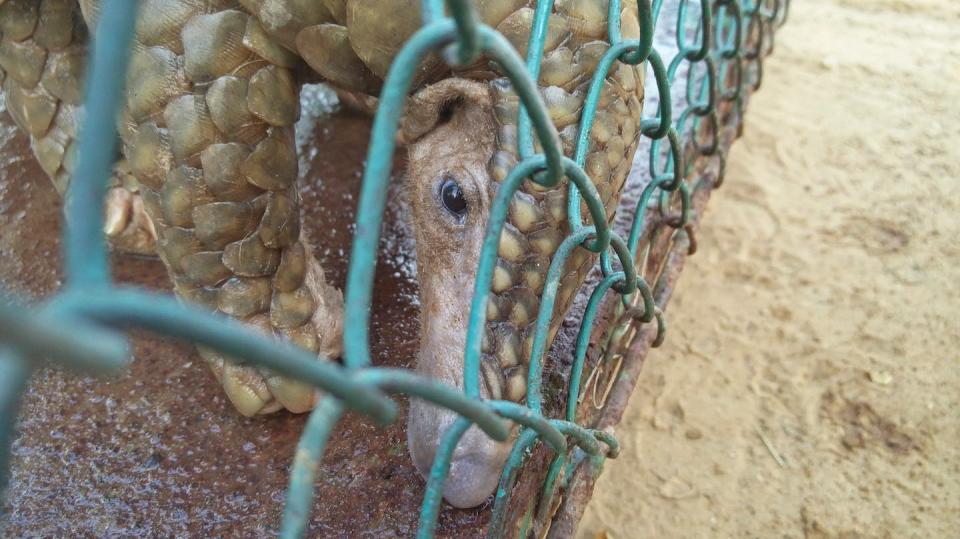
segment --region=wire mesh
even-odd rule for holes
[[[88,373],[114,373],[129,365],[128,342],[119,329],[140,328],[213,348],[236,358],[310,384],[326,392],[306,423],[293,463],[280,536],[304,536],[313,501],[314,475],[333,427],[347,410],[357,411],[384,425],[396,420],[397,406],[387,395],[401,392],[448,408],[461,416],[443,436],[423,496],[418,537],[432,537],[453,452],[464,433],[474,424],[497,441],[507,440],[513,422],[521,428],[501,476],[488,535],[502,536],[512,486],[529,450],[541,440],[555,452],[542,489],[539,520],[547,519],[551,501],[564,486],[575,450],[593,459],[615,458],[620,446],[611,434],[576,424],[585,360],[598,313],[611,289],[622,298],[618,313],[625,318],[613,331],[634,334],[638,324],[657,323],[656,343],[662,342],[665,322],[648,283],[636,268],[650,242],[643,225],[650,202],[678,230],[685,230],[691,217],[691,188],[687,182],[696,156],[724,156],[720,149],[720,105],[725,103],[741,115],[746,89],[755,90],[762,81],[762,59],[772,48],[772,31],[786,19],[788,0],[681,0],[676,3],[676,54],[665,64],[652,39],[663,10],[664,0],[638,0],[640,40],[622,39],[620,26],[621,0],[607,1],[609,47],[598,63],[584,103],[574,154],[566,157],[536,84],[553,1],[538,1],[525,61],[498,31],[480,22],[469,0],[422,0],[423,25],[398,52],[386,78],[374,124],[360,199],[347,284],[343,366],[319,360],[303,349],[257,336],[239,323],[146,291],[113,285],[102,230],[103,201],[116,152],[115,126],[125,78],[138,3],[125,0],[104,0],[89,69],[77,172],[66,198],[65,254],[67,283],[61,294],[44,306],[24,306],[13,297],[0,297],[0,486],[5,486],[18,403],[32,372],[46,362]],[[417,65],[431,52],[441,52],[450,66],[470,64],[482,54],[495,62],[510,79],[521,102],[518,121],[518,163],[501,184],[492,203],[476,277],[464,356],[463,392],[404,370],[371,367],[369,322],[376,257],[397,130]],[[526,180],[552,187],[566,178],[569,232],[551,261],[537,317],[528,373],[526,404],[480,399],[481,340],[500,237],[510,199]],[[618,64],[648,64],[659,90],[656,114],[640,121],[641,133],[652,141],[647,159],[651,180],[638,199],[626,238],[612,230],[596,188],[583,168],[600,93],[608,72]],[[551,317],[564,264],[577,248],[599,253],[602,278],[590,295],[576,340],[564,418],[544,416],[542,379]],[[672,93],[681,71],[686,71],[685,106],[675,121]],[[581,203],[589,210],[590,222],[583,222]]]

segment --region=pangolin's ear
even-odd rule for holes
[[[487,84],[460,78],[449,78],[423,88],[407,99],[398,135],[398,141],[402,144],[411,144],[434,129],[449,122],[461,111],[489,106],[492,101]]]

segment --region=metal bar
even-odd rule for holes
[[[66,227],[63,245],[68,286],[78,289],[108,286],[110,277],[106,244],[103,232],[104,199],[117,152],[116,120],[123,93],[139,1],[135,0],[103,0],[99,14],[98,26],[93,43],[93,53],[86,79],[85,116],[80,132],[77,169],[66,197]]]
[[[7,303],[0,303],[0,341],[4,346],[17,351],[21,360],[32,362],[50,360],[61,366],[94,374],[118,373],[129,364],[130,356],[126,340],[123,336],[100,328],[78,317],[61,317],[49,314],[38,314],[23,306]]]
[[[180,303],[171,297],[134,290],[117,289],[108,294],[70,295],[71,303],[63,307],[73,314],[113,327],[122,328],[139,327],[184,340],[213,347],[237,360],[245,360],[316,386],[341,399],[346,407],[368,415],[382,425],[391,423],[396,417],[396,404],[374,387],[358,382],[350,373],[333,362],[318,358],[310,352],[281,340],[268,339],[252,331],[237,321]]]
[[[27,382],[33,370],[30,364],[18,353],[9,348],[0,347],[0,418],[4,419],[0,423],[0,497],[5,491],[9,480],[11,448],[16,432],[17,418],[22,394],[26,388]]]

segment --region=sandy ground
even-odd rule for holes
[[[704,220],[699,252],[688,264],[669,312],[671,333],[664,348],[651,354],[619,433],[626,449],[621,458],[608,464],[581,527],[581,537],[960,537],[960,160],[960,4],[953,0],[803,0],[794,2],[791,19],[778,36],[777,51],[767,64],[765,84],[750,105],[745,136],[733,149],[726,185],[715,196]]]

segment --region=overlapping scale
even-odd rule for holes
[[[121,132],[125,154],[141,184],[143,202],[158,231],[158,251],[180,297],[243,321],[269,336],[288,339],[313,351],[338,356],[341,323],[313,316],[321,308],[336,320],[342,307],[342,295],[324,282],[323,274],[309,268],[310,256],[300,240],[299,196],[295,187],[298,171],[293,126],[299,116],[299,88],[292,70],[300,63],[294,51],[297,31],[329,19],[329,14],[316,12],[317,2],[295,1],[231,2],[225,1],[149,0],[141,12],[128,82],[127,105]],[[246,416],[286,409],[300,413],[311,408],[317,396],[309,386],[238,363],[213,350],[200,348],[235,406]],[[89,1],[84,12],[95,17],[96,4]],[[256,9],[257,18],[243,7]]]
[[[0,3],[0,81],[6,100],[6,107],[16,123],[30,136],[31,147],[41,167],[61,194],[67,190],[73,169],[78,118],[81,112],[82,84],[88,39],[88,34],[76,0],[8,0]],[[152,226],[135,210],[141,206],[136,193],[137,183],[130,179],[129,168],[124,164],[117,164],[108,199],[120,210],[108,215],[105,230],[116,249],[141,254],[153,254],[155,250]]]

